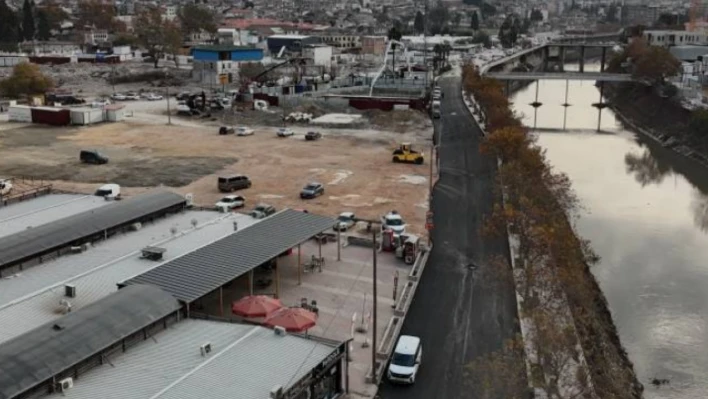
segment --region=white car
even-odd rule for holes
[[[97,99],[91,103],[91,107],[94,108],[101,108],[103,107],[111,104],[110,100],[106,99]]]
[[[163,96],[152,93],[150,93],[145,96],[145,98],[149,101],[158,101],[163,99]]]
[[[293,136],[294,134],[294,133],[291,129],[287,128],[279,128],[276,133],[278,137],[284,137]]]
[[[102,197],[108,200],[114,200],[120,198],[121,195],[120,190],[121,190],[120,185],[116,184],[105,184],[98,188],[94,195]]]
[[[414,382],[422,360],[422,347],[420,338],[415,336],[401,335],[394,350],[388,367],[387,374],[388,379],[393,382],[409,384],[413,384]]]
[[[13,186],[11,180],[7,179],[0,179],[0,196],[7,195],[12,191]]]
[[[120,93],[115,93],[111,95],[111,97],[112,99],[118,101],[123,101],[127,99],[127,98],[124,94]]]
[[[126,100],[140,100],[140,96],[138,94],[134,93],[127,93],[124,95]]]
[[[392,211],[382,217],[382,230],[390,229],[396,234],[401,234],[405,233],[406,224],[405,222],[397,211]]]
[[[243,127],[240,127],[236,128],[236,135],[239,136],[249,136],[254,134],[254,130],[250,128],[241,126]]]
[[[245,197],[238,195],[229,195],[224,197],[214,205],[219,209],[227,211],[242,207],[245,205]]]
[[[351,212],[342,212],[337,219],[337,221],[333,227],[335,231],[343,232],[347,230],[356,224],[355,218],[355,214]]]

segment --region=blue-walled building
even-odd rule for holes
[[[192,74],[193,80],[201,82],[205,84],[213,84],[218,85],[231,83],[238,80],[238,76],[239,66],[241,62],[260,62],[263,58],[263,50],[258,48],[229,45],[213,45],[209,46],[199,46],[193,47],[191,51],[193,58],[193,70]]]

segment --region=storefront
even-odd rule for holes
[[[333,399],[338,397],[348,389],[346,379],[346,359],[347,343],[345,342],[336,347],[330,355],[303,377],[286,392],[285,392],[282,399]]]

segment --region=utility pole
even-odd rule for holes
[[[171,118],[170,103],[170,99],[169,86],[167,86],[166,89],[167,110],[168,121],[167,125],[171,125]]]
[[[376,229],[372,227],[373,241],[373,313],[372,344],[372,376],[376,376],[376,366],[377,364],[376,359],[377,337],[377,252]]]
[[[428,19],[428,0],[424,0],[424,30],[423,34],[424,44],[424,59],[425,75],[424,84],[426,91],[428,87],[428,75],[429,75],[427,59],[427,41]]]

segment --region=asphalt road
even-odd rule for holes
[[[514,292],[508,277],[498,273],[489,273],[484,269],[491,255],[508,255],[505,239],[491,239],[483,236],[480,231],[484,217],[490,213],[495,200],[494,184],[496,161],[478,154],[482,134],[467,110],[460,94],[460,77],[441,78],[440,84],[445,94],[442,104],[442,117],[438,123],[441,176],[434,189],[432,207],[434,214],[433,249],[413,303],[404,323],[402,333],[421,337],[423,345],[423,360],[415,385],[409,387],[392,385],[384,380],[378,394],[383,399],[474,398],[478,396],[465,377],[465,366],[479,356],[500,349],[504,341],[519,333]]]

